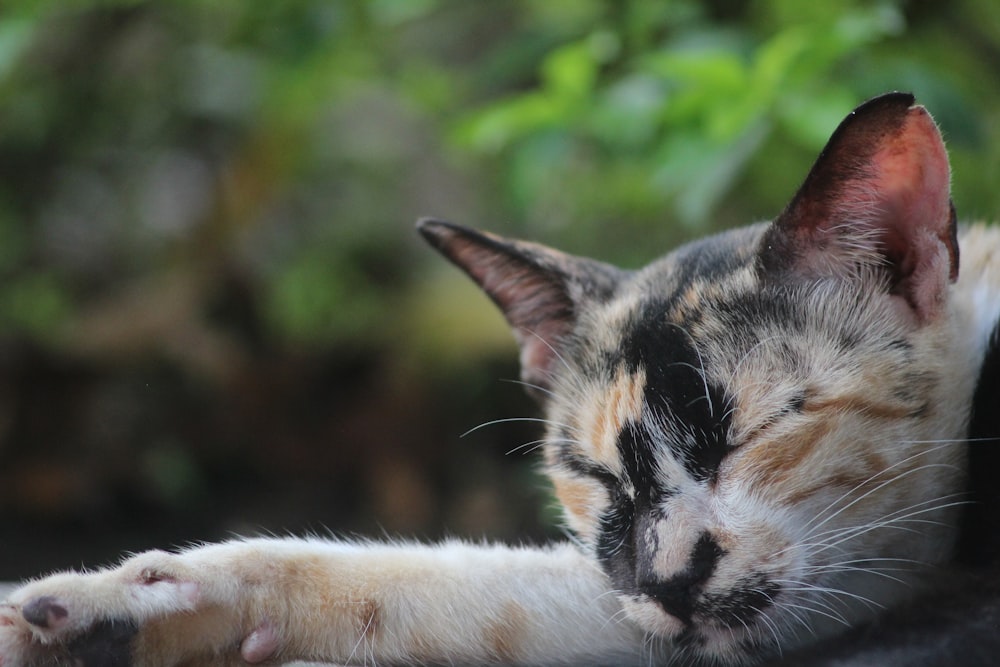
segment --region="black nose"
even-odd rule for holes
[[[656,601],[665,611],[686,624],[690,624],[697,597],[713,574],[724,551],[709,533],[703,533],[696,542],[685,568],[665,580],[652,571],[651,563],[637,563],[636,574],[636,584],[639,591]]]

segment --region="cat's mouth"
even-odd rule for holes
[[[705,624],[727,629],[747,628],[772,605],[780,591],[780,586],[761,575],[743,578],[733,588],[718,592],[703,590],[695,592],[690,589],[680,590],[668,582],[643,586],[628,595],[637,602],[655,606],[663,613],[679,622],[684,627]],[[676,623],[667,623],[670,629],[676,628]]]
[[[686,607],[678,607],[677,600],[652,588],[623,597],[623,605],[628,615],[647,632],[706,654],[731,658],[751,645],[759,649],[773,640],[774,621],[766,618],[768,610],[773,607],[780,590],[780,586],[761,577],[750,577],[740,582],[740,586],[720,592],[704,591]]]
[[[739,587],[722,594],[704,594],[696,609],[697,613],[706,623],[728,629],[747,628],[758,621],[768,608],[773,606],[780,590],[779,586],[763,577],[749,577],[741,581]]]

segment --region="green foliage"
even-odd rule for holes
[[[863,96],[847,79],[837,81],[838,69],[868,46],[903,30],[903,19],[898,9],[888,5],[851,9],[779,28],[762,40],[724,24],[711,24],[691,6],[682,20],[673,15],[660,16],[661,25],[646,25],[649,32],[669,32],[670,36],[636,53],[625,48],[628,26],[598,25],[591,33],[551,51],[540,64],[538,87],[492,104],[466,121],[455,135],[460,145],[484,153],[501,153],[514,164],[511,179],[528,218],[539,202],[552,196],[552,181],[560,181],[565,196],[557,200],[564,222],[602,224],[615,213],[640,216],[637,226],[664,212],[689,227],[702,228],[772,132],[782,132],[791,144],[818,151],[839,119]]]
[[[274,345],[385,341],[410,310],[397,299],[418,260],[408,223],[426,213],[531,236],[628,263],[640,262],[685,238],[776,213],[841,117],[860,100],[887,89],[910,89],[934,111],[951,143],[958,209],[992,216],[998,207],[1000,83],[992,73],[1000,46],[997,10],[989,0],[914,5],[901,2],[803,2],[707,3],[690,0],[470,3],[457,0],[300,0],[279,3],[80,1],[21,3],[0,18],[0,278],[0,335],[55,341],[101,297],[162,271],[234,276],[254,288],[253,305],[266,341]],[[191,312],[207,320],[216,294],[211,288]]]

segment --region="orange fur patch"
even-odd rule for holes
[[[556,497],[571,515],[581,518],[587,518],[595,509],[595,491],[593,483],[587,482],[576,477],[552,474],[550,476],[553,484]]]
[[[502,663],[516,663],[521,652],[520,648],[529,620],[527,611],[521,606],[514,602],[509,602],[504,605],[498,618],[484,628],[484,638],[492,656]]]
[[[888,465],[883,457],[863,446],[850,448],[851,443],[840,443],[848,449],[840,453],[851,463],[851,471],[842,471],[825,478],[820,482],[801,488],[793,482],[800,478],[802,467],[809,468],[807,460],[816,450],[822,439],[837,428],[832,419],[822,419],[797,430],[794,437],[780,437],[752,448],[739,458],[733,473],[748,480],[753,484],[780,487],[786,485],[792,487],[783,502],[788,505],[798,504],[823,490],[831,487],[845,489],[862,488],[871,483],[876,484],[884,482],[886,478],[874,477]]]
[[[902,419],[908,417],[913,412],[911,407],[875,401],[868,397],[848,395],[821,400],[809,400],[803,406],[803,412],[809,413],[834,411],[843,413],[854,412],[881,419]]]
[[[368,599],[361,602],[358,607],[357,616],[359,630],[358,634],[366,639],[373,640],[381,625],[381,616],[382,612],[379,603],[374,600]]]
[[[819,421],[797,431],[794,437],[781,437],[752,446],[735,459],[734,467],[730,474],[740,478],[744,478],[756,485],[771,485],[778,484],[794,475],[796,470],[813,451],[820,440],[832,430],[833,425],[827,421]]]
[[[642,415],[645,384],[645,374],[642,370],[632,375],[621,368],[614,380],[604,393],[597,397],[593,420],[586,435],[593,449],[592,455],[595,460],[613,469],[619,468],[617,444],[618,435],[627,421],[639,421]]]

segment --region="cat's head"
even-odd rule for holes
[[[570,527],[601,564],[630,618],[648,632],[686,646],[692,655],[734,664],[780,643],[783,647],[846,623],[904,595],[908,570],[946,559],[951,545],[951,509],[963,475],[961,447],[971,383],[952,359],[956,342],[948,295],[959,265],[946,153],[935,124],[908,94],[890,94],[865,103],[842,122],[790,204],[773,222],[736,230],[681,247],[639,271],[626,271],[535,245],[428,219],[419,224],[425,238],[474,278],[505,314],[520,344],[523,376],[541,399],[549,421],[544,460]]]

